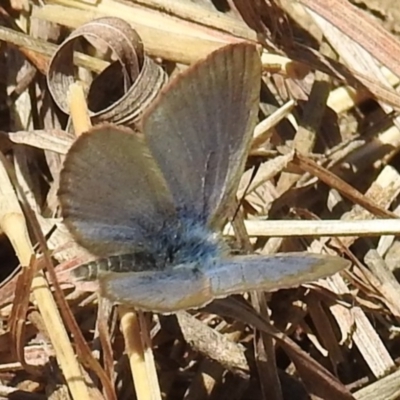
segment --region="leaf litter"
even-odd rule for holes
[[[400,47],[395,28],[376,17],[375,3],[340,0],[231,1],[101,0],[95,3],[78,0],[29,1],[15,0],[0,6],[0,62],[3,73],[0,84],[0,171],[2,282],[0,288],[1,326],[1,397],[13,399],[35,398],[112,399],[163,399],[395,399],[400,397],[398,378],[400,294],[398,271],[399,131],[397,117],[400,101],[397,91]],[[62,162],[75,137],[100,122],[134,125],[170,77],[222,46],[244,40],[259,44],[263,73],[259,119],[246,168],[239,187],[240,210],[223,231],[237,251],[255,251],[262,254],[303,250],[346,257],[353,267],[324,280],[271,294],[246,294],[215,301],[203,309],[166,316],[137,312],[122,307],[114,308],[95,294],[96,287],[77,287],[69,278],[69,270],[94,257],[76,244],[62,222],[56,195]],[[388,18],[397,12],[387,9]]]

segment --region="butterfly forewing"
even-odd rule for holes
[[[227,46],[213,53],[207,58],[189,68],[164,89],[159,97],[143,116],[142,127],[152,153],[165,177],[178,208],[191,212],[211,225],[217,225],[224,219],[226,208],[226,201],[234,195],[247,156],[247,152],[257,118],[261,76],[261,61],[254,45],[241,43]]]
[[[63,170],[61,171],[59,195],[64,221],[78,242],[94,254],[103,256],[132,252],[137,247],[151,248],[151,241],[156,239],[155,234],[160,226],[160,221],[166,220],[174,214],[172,199],[163,177],[151,156],[146,145],[141,137],[130,130],[109,125],[103,125],[93,129],[88,133],[82,135],[75,141],[66,157]]]

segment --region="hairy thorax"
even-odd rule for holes
[[[184,264],[197,263],[201,264],[206,263],[210,260],[224,255],[227,251],[226,246],[220,235],[208,229],[205,224],[195,218],[186,217],[182,219],[178,226],[175,224],[171,226],[165,225],[160,234],[160,240],[156,242],[159,248],[155,249],[155,253],[159,255],[158,263],[161,268],[169,268],[175,265]]]

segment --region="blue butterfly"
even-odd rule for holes
[[[101,294],[110,300],[144,310],[162,313],[172,313],[180,310],[201,307],[215,299],[252,290],[270,291],[295,286],[330,275],[348,266],[348,262],[338,257],[306,253],[236,256],[231,256],[221,236],[221,228],[226,220],[229,203],[235,195],[252,139],[252,134],[257,121],[261,76],[261,62],[255,46],[244,42],[225,46],[189,68],[167,85],[142,117],[140,133],[110,124],[97,126],[78,138],[67,155],[60,179],[59,196],[64,222],[78,243],[99,257],[98,261],[86,264],[77,268],[74,275],[79,279],[98,279]]]

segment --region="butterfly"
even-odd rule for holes
[[[338,257],[306,253],[284,253],[272,255],[256,255],[232,256],[221,236],[221,228],[226,220],[230,202],[235,195],[248,153],[257,120],[262,69],[260,57],[254,45],[236,42],[217,50],[188,68],[169,83],[145,112],[141,120],[140,132],[110,124],[99,125],[77,138],[67,154],[60,176],[59,198],[64,222],[77,242],[96,256],[98,260],[81,266],[74,270],[75,279],[98,281],[100,294],[114,302],[142,310],[168,314],[187,309],[202,307],[215,299],[252,290],[269,291],[296,286],[328,276],[348,266],[348,262]]]

